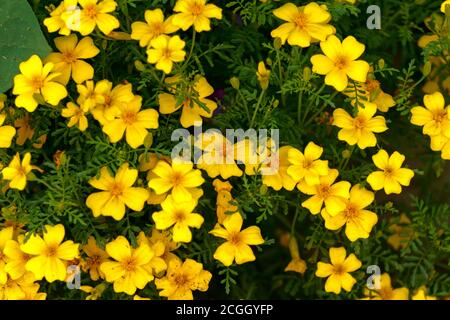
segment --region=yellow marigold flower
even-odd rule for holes
[[[159,115],[157,111],[153,109],[146,109],[141,111],[142,97],[136,95],[133,100],[128,103],[121,104],[120,113],[116,119],[111,121],[103,126],[103,130],[108,136],[111,142],[115,143],[121,140],[125,133],[127,142],[132,148],[136,148],[144,144],[144,140],[148,134],[148,129],[154,129],[158,128],[158,119]]]
[[[15,120],[14,125],[17,129],[18,127],[17,134],[16,144],[20,146],[24,145],[27,140],[31,140],[33,137],[35,132],[34,128],[31,127],[30,122],[30,116],[31,115],[27,114],[23,117]]]
[[[6,114],[2,113],[1,115],[0,113],[0,148],[9,148],[16,133],[16,129],[14,127],[7,125],[3,126],[4,122],[6,118]]]
[[[388,130],[384,116],[374,116],[377,110],[377,105],[365,101],[364,108],[358,106],[358,112],[355,118],[348,114],[344,109],[340,108],[336,109],[333,114],[333,124],[341,129],[338,134],[338,139],[346,142],[350,145],[354,145],[357,144],[360,149],[364,149],[368,147],[372,147],[376,146],[377,140],[374,133],[380,133]]]
[[[133,248],[125,237],[120,236],[106,245],[106,251],[110,257],[116,261],[111,261],[103,262],[100,267],[100,270],[104,273],[106,281],[113,283],[113,288],[116,293],[124,292],[129,295],[133,295],[137,289],[143,289],[148,283],[154,279],[151,271],[144,267],[151,260],[154,255],[154,253],[148,245],[144,244],[139,245],[137,248]]]
[[[380,289],[375,288],[374,290],[365,289],[364,294],[371,300],[408,300],[409,296],[409,289],[404,287],[400,288],[394,289],[391,284],[391,279],[388,273],[383,273],[379,279]]]
[[[38,104],[33,95],[39,93],[46,102],[52,105],[56,105],[68,95],[66,88],[61,84],[55,81],[55,78],[59,76],[59,73],[54,72],[54,63],[47,63],[43,66],[41,59],[36,55],[32,55],[27,61],[20,63],[19,67],[21,74],[15,76],[14,81],[13,94],[17,96],[15,100],[16,106],[25,108],[28,112],[32,112],[37,108]]]
[[[148,197],[148,192],[145,188],[132,187],[136,181],[138,176],[138,171],[135,169],[130,169],[128,163],[124,163],[118,170],[115,177],[111,176],[107,168],[103,167],[100,172],[100,179],[93,178],[88,182],[93,187],[102,191],[89,195],[86,201],[86,205],[93,211],[94,217],[102,216],[111,216],[116,220],[120,220],[124,217],[126,207],[138,212],[143,210],[144,204]]]
[[[25,275],[18,279],[14,280],[8,277],[7,281],[4,283],[0,283],[0,300],[24,300],[28,298],[26,292],[28,287],[32,286],[34,281],[34,277],[32,273],[29,272]]]
[[[72,260],[79,256],[79,245],[70,240],[63,242],[65,231],[63,224],[59,224],[54,226],[46,225],[43,238],[39,235],[34,234],[24,243],[19,248],[25,253],[33,256],[26,264],[25,268],[33,273],[37,281],[45,277],[46,281],[51,282],[57,280],[64,281],[67,274],[68,261]]]
[[[152,172],[157,176],[150,180],[148,186],[158,194],[162,194],[171,190],[171,193],[175,201],[182,202],[191,201],[192,195],[189,191],[189,189],[198,187],[205,182],[201,175],[201,171],[197,169],[193,169],[193,163],[182,163],[178,161],[174,161],[171,165],[164,161],[159,161]]]
[[[216,208],[217,206],[216,212],[218,223],[222,224],[227,215],[238,211],[238,207],[235,203],[235,200],[231,194],[232,186],[228,181],[224,182],[218,179],[213,180],[213,185],[217,193]]]
[[[202,155],[198,158],[197,165],[198,168],[206,171],[209,177],[214,178],[220,175],[223,179],[227,179],[233,176],[241,177],[243,173],[242,171],[237,165],[234,158],[234,145],[218,131],[214,131],[201,134],[197,139],[196,144],[202,151]]]
[[[113,0],[103,0],[99,2],[99,0],[77,0],[82,8],[80,16],[79,26],[75,29],[78,31],[84,36],[92,33],[97,25],[100,31],[107,35],[113,30],[120,26],[119,20],[115,17],[109,13],[113,12],[117,8],[117,3]],[[63,16],[63,19],[67,19],[67,18]]]
[[[263,184],[267,186],[272,188],[277,191],[281,190],[281,187],[291,192],[295,188],[296,182],[295,180],[291,178],[287,171],[291,164],[288,160],[288,155],[290,150],[295,148],[289,146],[282,146],[278,151],[278,155],[274,155],[275,159],[278,159],[279,163],[278,164],[278,170],[275,174],[271,175],[263,175],[262,180]]]
[[[159,36],[163,34],[170,34],[176,32],[179,28],[172,23],[173,15],[165,20],[164,19],[164,15],[162,10],[158,8],[154,10],[145,10],[145,22],[140,22],[140,21],[132,23],[131,27],[132,27],[131,39],[138,40],[141,47],[148,47],[151,41]]]
[[[311,61],[313,65],[312,71],[321,75],[326,75],[325,80],[325,84],[332,86],[338,91],[342,91],[348,86],[348,77],[353,80],[360,82],[364,82],[366,81],[370,66],[366,61],[360,60],[356,60],[365,52],[365,45],[358,42],[353,36],[349,36],[341,42],[336,36],[332,35],[320,43],[320,45],[322,50],[325,55],[320,54],[312,56]]]
[[[208,31],[211,30],[210,23],[210,18],[222,19],[222,9],[213,4],[206,4],[207,0],[178,0],[175,5],[173,10],[177,13],[173,15],[173,24],[179,27],[185,31],[192,26],[194,26],[196,32]]]
[[[21,250],[20,247],[23,243],[24,237],[23,235],[19,235],[17,241],[12,239],[8,240],[4,246],[3,253],[6,258],[7,258],[7,262],[3,270],[10,275],[11,279],[16,280],[22,277],[27,272],[25,267],[31,256]]]
[[[348,200],[346,200],[346,208],[334,216],[330,215],[324,207],[321,213],[325,221],[325,227],[330,230],[337,230],[346,225],[345,232],[348,239],[353,242],[360,238],[367,239],[373,227],[377,223],[378,219],[376,214],[365,209],[368,206],[374,201],[374,193],[362,188],[358,185],[354,185],[350,191],[350,196]]]
[[[167,74],[171,73],[173,66],[173,62],[179,62],[184,61],[186,54],[185,50],[184,52],[185,43],[179,36],[175,36],[171,37],[166,35],[161,35],[151,41],[151,48],[147,50],[148,60],[149,63],[156,64],[156,69],[164,71]]]
[[[302,193],[313,196],[306,201],[302,202],[302,206],[310,211],[313,215],[320,213],[324,204],[328,213],[333,216],[345,209],[346,205],[345,201],[349,198],[349,193],[351,186],[350,182],[342,181],[335,183],[335,181],[339,174],[338,170],[334,169],[330,169],[328,175],[319,177],[320,183],[313,185],[308,185],[305,180],[298,183],[297,187]]]
[[[134,295],[133,298],[133,300],[151,300],[151,299],[146,297],[142,297],[138,295]]]
[[[100,265],[104,262],[109,261],[108,259],[109,257],[107,253],[97,245],[97,243],[94,237],[90,236],[88,240],[87,244],[82,247],[83,252],[88,256],[82,260],[81,267],[84,272],[89,272],[90,277],[93,281],[97,281],[101,278],[104,279],[104,275],[100,269]]]
[[[270,76],[270,70],[267,70],[265,65],[263,61],[260,61],[258,64],[258,69],[256,73],[257,77],[258,80],[262,89],[265,90],[268,88]]]
[[[145,244],[149,246],[153,250],[154,254],[153,258],[150,261],[146,266],[147,269],[152,271],[155,276],[161,275],[167,268],[167,264],[165,260],[167,258],[166,254],[170,254],[169,252],[170,248],[166,248],[166,246],[170,246],[170,242],[166,242],[164,238],[155,241],[155,238],[147,238],[144,232],[141,231],[137,237],[137,241],[138,245]]]
[[[151,234],[151,236],[147,238],[150,247],[154,248],[155,255],[162,258],[166,263],[165,269],[167,269],[167,266],[170,260],[177,259],[177,256],[171,252],[179,248],[180,244],[173,241],[172,234],[168,231],[160,231],[153,227]],[[159,249],[155,249],[155,247],[159,247],[161,242],[164,246],[164,252],[159,256]],[[160,271],[156,268],[156,265],[153,265],[155,275]],[[138,237],[138,242],[142,239]]]
[[[329,170],[328,165],[328,161],[319,159],[323,152],[323,148],[317,145],[313,142],[309,142],[303,153],[297,149],[293,148],[288,151],[288,160],[291,165],[287,169],[288,174],[294,181],[299,182],[303,180],[308,184],[312,185],[320,183],[320,176],[327,175]]]
[[[419,126],[423,126],[423,133],[430,136],[443,135],[450,139],[450,105],[446,107],[443,95],[439,92],[435,92],[434,94],[424,96],[424,103],[425,107],[415,107],[411,109],[412,116],[411,123]]]
[[[80,12],[77,6],[78,0],[63,0],[58,7],[53,10],[48,18],[44,19],[43,24],[47,27],[49,34],[58,31],[60,35],[69,35],[73,29],[73,23],[77,23],[77,17],[79,20],[79,14]],[[63,20],[63,14],[66,17]]]
[[[24,300],[46,300],[47,294],[48,293],[42,292],[38,292],[40,288],[39,284],[35,283],[37,284],[30,285],[26,285],[21,287],[22,291],[24,292],[25,296],[23,299]]]
[[[450,6],[450,0],[445,0],[441,5],[440,10],[442,13],[446,13],[446,10],[447,6]]]
[[[153,213],[152,217],[155,222],[156,229],[161,230],[165,230],[173,226],[172,232],[173,234],[173,240],[176,242],[182,242],[186,243],[191,242],[192,238],[190,227],[196,228],[200,228],[204,221],[204,219],[199,213],[193,213],[193,211],[197,205],[197,201],[192,199],[190,201],[176,202],[173,197],[169,195],[161,205],[162,211]]]
[[[289,249],[292,260],[290,262],[286,267],[284,270],[285,272],[290,271],[300,273],[300,274],[304,274],[307,268],[306,263],[303,259],[301,259],[296,238],[294,236],[290,236],[289,243]]]
[[[21,162],[19,153],[16,153],[12,160],[8,166],[2,170],[2,175],[4,180],[10,180],[9,187],[14,189],[23,190],[25,189],[27,181],[27,175],[33,170],[38,168],[31,164],[31,153],[27,152]]]
[[[74,34],[67,36],[54,38],[56,48],[61,52],[50,53],[44,61],[53,63],[54,67],[53,71],[61,74],[53,80],[67,85],[71,77],[78,84],[93,78],[94,74],[94,70],[92,66],[83,60],[95,57],[100,51],[94,44],[92,38],[88,37],[84,37],[78,43],[78,37]]]
[[[204,292],[208,290],[208,285],[213,275],[208,271],[203,269],[203,265],[191,259],[187,259],[183,262],[178,258],[176,259],[172,259],[169,263],[167,272],[165,277],[159,279],[155,279],[155,284],[158,290],[162,290],[158,293],[162,297],[166,297],[170,300],[192,300],[193,296],[192,291],[198,290]]]
[[[241,231],[243,222],[240,212],[227,216],[222,223],[223,227],[219,224],[215,225],[214,229],[209,232],[215,236],[227,240],[217,248],[213,256],[217,260],[224,264],[226,266],[230,266],[235,260],[238,265],[256,260],[250,245],[259,245],[264,243],[264,239],[262,238],[260,228],[256,226],[251,226]]]
[[[70,119],[67,125],[70,128],[76,125],[79,129],[79,130],[83,132],[84,131],[88,128],[88,120],[83,109],[72,102],[69,102],[66,107],[66,108],[61,110],[61,115],[66,118],[70,118]]]
[[[0,284],[4,284],[7,282],[8,274],[5,268],[6,265],[9,259],[8,258],[4,253],[4,250],[8,242],[13,239],[14,232],[14,228],[12,227],[8,227],[1,230],[0,231]]]
[[[400,194],[402,190],[402,186],[409,186],[410,182],[414,175],[414,171],[406,168],[402,168],[402,165],[405,159],[405,156],[395,151],[390,157],[385,150],[381,150],[372,157],[374,163],[377,168],[382,170],[373,172],[367,177],[367,181],[374,191],[382,190],[383,188],[386,194]]]
[[[389,226],[389,231],[394,233],[388,237],[387,241],[397,252],[401,248],[405,248],[409,243],[415,236],[415,232],[414,232],[413,228],[408,226],[411,222],[409,218],[403,213],[400,216],[399,222],[393,224]]]
[[[271,32],[271,36],[274,38],[279,37],[284,45],[286,41],[291,45],[296,45],[302,47],[309,47],[312,42],[322,41],[326,40],[327,36],[331,35],[335,33],[335,28],[328,24],[331,20],[331,15],[325,6],[321,6],[314,2],[311,2],[304,6],[297,7],[294,3],[288,3],[279,8],[275,9],[273,13],[276,17],[287,22]]]
[[[436,300],[438,299],[434,296],[428,296],[427,294],[427,290],[426,286],[421,286],[415,293],[412,297],[412,300]]]
[[[88,80],[83,84],[78,84],[77,89],[79,96],[77,100],[78,105],[82,108],[84,112],[88,112],[98,106],[100,107],[104,105],[106,101],[108,96],[103,94],[108,91],[109,85],[108,81],[106,80],[101,81],[96,84],[92,80]],[[132,92],[129,98],[124,100],[132,99]],[[112,83],[111,86],[112,89]]]
[[[87,285],[80,286],[80,290],[88,294],[86,298],[86,300],[96,300],[100,298],[107,287],[107,285],[106,283],[102,283],[98,285],[95,288],[90,286],[85,286]]]
[[[256,175],[261,169],[270,165],[270,161],[277,161],[273,157],[269,158],[272,151],[270,146],[275,142],[268,138],[266,141],[253,141],[253,139],[246,138],[239,141],[234,145],[234,152],[235,158],[239,164],[245,164],[245,175]]]
[[[184,96],[184,100],[180,103],[175,95],[167,93],[163,93],[158,95],[160,113],[165,114],[170,114],[175,112],[182,107],[182,112],[180,120],[181,125],[185,128],[191,127],[198,122],[198,126],[202,124],[202,117],[210,118],[213,116],[213,112],[217,109],[217,103],[207,98],[214,93],[214,89],[203,76],[200,76],[195,79],[195,83],[187,89]],[[174,77],[165,80],[169,83],[177,80]],[[199,102],[208,108],[208,110],[206,110],[199,105]],[[175,91],[175,87],[171,86],[171,91]]]
[[[336,248],[332,247],[329,251],[330,263],[318,262],[317,265],[317,269],[315,275],[318,277],[327,278],[325,285],[325,291],[337,294],[340,294],[342,288],[349,293],[356,282],[354,277],[349,274],[361,268],[361,262],[353,253],[346,257],[346,251],[344,247]]]

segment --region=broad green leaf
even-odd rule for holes
[[[18,66],[20,62],[28,59],[31,55],[36,54],[42,58],[46,56],[51,50],[41,30],[38,22],[27,0],[0,0],[0,93],[4,92],[12,87],[13,83],[13,78],[19,71]]]

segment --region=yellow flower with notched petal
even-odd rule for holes
[[[194,84],[188,88],[184,94],[184,100],[178,104],[178,97],[172,94],[166,93],[159,94],[158,98],[159,102],[159,110],[161,114],[170,114],[175,112],[182,107],[182,112],[180,120],[181,125],[186,128],[196,125],[202,125],[202,117],[210,118],[213,116],[213,112],[217,109],[217,103],[207,98],[214,93],[214,89],[203,76],[199,76],[195,80]],[[174,77],[165,80],[169,83],[176,80]],[[173,91],[176,89],[173,85],[170,89]],[[206,106],[207,110],[200,105]]]
[[[360,60],[356,60],[365,52],[365,45],[358,42],[353,36],[349,36],[341,42],[336,36],[332,35],[320,43],[320,45],[322,50],[325,55],[321,54],[315,55],[311,57],[311,62],[313,65],[312,71],[321,75],[326,75],[325,80],[325,84],[332,86],[338,91],[342,91],[348,86],[348,78],[360,82],[364,82],[366,81],[370,66],[366,61]]]
[[[152,217],[155,222],[156,229],[161,230],[165,230],[173,226],[172,232],[173,234],[173,241],[187,243],[192,241],[192,233],[189,227],[200,228],[204,221],[204,219],[199,213],[193,213],[193,211],[197,205],[197,201],[193,199],[185,202],[176,202],[173,197],[169,195],[161,204],[162,211],[153,213]]]
[[[312,2],[306,5],[298,7],[292,3],[288,3],[274,10],[273,14],[286,22],[270,33],[273,38],[279,37],[284,45],[286,41],[291,45],[296,45],[302,47],[309,47],[312,42],[322,41],[326,40],[327,36],[331,35],[335,33],[335,28],[328,24],[331,19],[331,15],[324,6],[321,6],[314,2]]]
[[[40,94],[44,100],[46,102],[52,105],[56,105],[68,95],[66,88],[61,84],[55,81],[55,78],[59,76],[59,73],[54,72],[54,63],[47,63],[43,66],[41,59],[36,55],[32,55],[27,61],[20,63],[19,67],[21,74],[15,76],[14,81],[13,94],[17,96],[15,100],[16,106],[25,108],[28,112],[32,112],[37,108],[38,104],[33,95],[36,94]]]
[[[32,128],[29,122],[30,122],[30,115],[26,114],[24,117],[16,119],[14,122],[14,126],[19,129],[17,131],[17,136],[16,143],[21,146],[24,145],[27,140],[31,140],[33,137],[35,132],[34,128]]]
[[[68,36],[55,38],[54,42],[56,47],[60,52],[50,53],[44,61],[47,62],[52,62],[54,65],[54,71],[61,74],[53,80],[67,85],[71,77],[78,84],[93,78],[94,74],[94,70],[92,66],[83,60],[95,57],[100,51],[94,44],[92,38],[88,37],[82,38],[78,43],[78,37],[74,34]]]
[[[338,134],[338,139],[346,142],[350,145],[354,145],[357,144],[360,149],[364,149],[368,147],[372,147],[376,146],[377,140],[374,133],[380,133],[388,130],[384,116],[374,116],[377,110],[377,106],[375,104],[368,102],[364,102],[364,108],[358,106],[358,113],[354,118],[347,113],[344,109],[340,108],[336,109],[333,113],[333,124],[341,129]]]
[[[72,102],[69,102],[66,107],[66,108],[61,110],[61,115],[66,118],[70,118],[70,119],[67,125],[70,128],[76,125],[79,129],[82,132],[86,130],[88,126],[88,122],[87,118],[83,109]]]
[[[21,287],[22,291],[24,292],[25,296],[23,299],[24,300],[46,300],[47,294],[48,293],[42,292],[38,292],[40,288],[39,284],[35,283],[37,284],[30,285],[26,285]]]
[[[328,165],[328,161],[319,159],[323,152],[323,148],[317,145],[313,142],[310,142],[306,147],[304,153],[294,148],[290,149],[288,152],[288,160],[291,165],[287,169],[288,174],[294,181],[299,182],[303,180],[308,184],[312,185],[320,183],[320,176],[327,175],[329,170]]]
[[[428,296],[427,294],[427,290],[426,286],[421,286],[415,293],[412,297],[412,300],[436,300],[438,299],[434,296]]]
[[[0,148],[9,148],[16,133],[16,129],[14,127],[7,125],[3,126],[3,124],[6,118],[6,114],[2,113],[1,115],[0,113]]]
[[[351,186],[350,182],[344,181],[334,183],[339,174],[338,170],[334,169],[329,169],[328,175],[319,177],[320,182],[318,184],[308,185],[305,180],[298,183],[297,187],[302,193],[313,196],[301,203],[303,207],[308,209],[313,214],[319,214],[324,204],[328,213],[333,216],[342,211],[346,207],[345,200],[349,198],[349,193]]]
[[[408,300],[409,294],[409,289],[404,287],[395,289],[392,287],[390,275],[384,272],[379,278],[379,282],[380,288],[376,288],[373,290],[365,289],[364,292],[365,296],[371,300]],[[377,282],[375,279],[375,285]]]
[[[281,187],[291,192],[295,188],[296,182],[295,180],[291,178],[287,171],[291,164],[288,160],[288,154],[290,150],[295,148],[289,146],[283,146],[278,150],[278,154],[274,154],[274,161],[278,161],[278,171],[271,175],[262,175],[262,183],[267,186],[272,188],[277,191],[281,190]]]
[[[79,256],[79,245],[70,240],[63,242],[65,231],[63,224],[59,224],[54,226],[46,225],[43,237],[35,234],[30,236],[28,240],[20,246],[21,251],[33,256],[25,265],[26,270],[31,271],[37,280],[45,278],[47,282],[52,282],[56,280],[64,281],[67,274],[68,261],[72,260]]]
[[[189,191],[190,189],[198,187],[204,183],[204,179],[202,178],[201,171],[197,169],[193,169],[193,163],[182,163],[175,160],[171,165],[164,161],[159,161],[152,172],[156,175],[149,182],[149,187],[154,190],[156,194],[163,194],[171,190],[171,193],[175,201],[182,202],[190,201],[194,197]]]
[[[83,84],[77,84],[77,90],[80,96],[77,98],[77,102],[83,110],[85,112],[92,110],[96,107],[105,104],[106,98],[104,94],[108,87],[108,81],[106,80],[101,81],[96,84],[92,80],[88,80]],[[132,98],[132,92],[131,94],[131,100]]]
[[[423,126],[423,133],[430,136],[443,135],[450,139],[450,105],[446,107],[444,97],[439,91],[432,94],[424,96],[424,103],[425,107],[415,107],[411,109],[412,116],[411,123],[419,126]]]
[[[227,216],[227,214],[234,213],[238,211],[238,207],[236,205],[236,201],[231,194],[232,186],[228,181],[224,182],[218,179],[213,180],[213,185],[217,194],[216,207],[216,211],[217,219],[219,224],[223,223],[223,221]]]
[[[25,267],[31,256],[21,250],[20,247],[24,242],[24,236],[19,234],[17,241],[12,239],[7,241],[4,247],[3,252],[4,256],[7,258],[7,262],[4,268],[5,271],[10,275],[11,279],[16,280],[24,276],[27,271]]]
[[[2,170],[2,175],[4,180],[10,180],[9,187],[13,189],[24,190],[26,186],[27,180],[27,176],[33,169],[39,169],[35,166],[31,165],[31,154],[27,152],[21,162],[19,153],[16,153],[12,160],[8,166]]]
[[[77,0],[82,8],[79,19],[79,26],[77,26],[75,30],[80,32],[84,36],[92,33],[97,25],[100,31],[107,35],[113,30],[120,26],[119,20],[115,17],[109,13],[113,12],[117,8],[117,3],[113,0],[103,0],[99,2],[99,0]],[[69,18],[63,14],[63,19],[67,22]]]
[[[133,100],[127,103],[122,104],[120,108],[120,113],[117,118],[107,123],[103,127],[103,131],[108,135],[111,142],[115,143],[121,140],[125,133],[127,143],[134,149],[142,145],[143,145],[145,139],[148,134],[148,129],[154,129],[158,128],[158,119],[159,115],[157,111],[153,109],[146,109],[141,111],[142,97],[136,95]]]
[[[334,216],[330,215],[325,208],[320,212],[325,221],[325,227],[330,230],[337,230],[346,225],[345,232],[348,239],[353,242],[360,238],[367,239],[373,227],[377,223],[378,219],[377,215],[371,211],[364,209],[374,201],[374,193],[363,188],[358,185],[354,185],[350,191],[350,196],[348,200],[346,200],[346,208]]]
[[[445,0],[441,5],[440,10],[442,13],[446,13],[446,10],[447,6],[450,7],[450,0]]]
[[[300,274],[304,274],[307,268],[306,263],[303,259],[301,259],[296,238],[294,236],[290,236],[289,243],[289,249],[292,260],[289,263],[284,270],[285,272],[289,271],[296,272]]]
[[[204,292],[208,290],[209,283],[213,275],[208,271],[203,269],[203,265],[191,259],[187,259],[183,262],[177,258],[170,260],[167,272],[163,278],[155,279],[155,284],[158,290],[162,290],[158,293],[162,297],[166,297],[170,300],[192,300],[193,296],[192,291],[198,290]]]
[[[90,236],[88,240],[87,244],[82,247],[83,252],[88,256],[82,260],[81,265],[83,272],[89,272],[90,277],[93,281],[97,281],[101,278],[104,279],[104,275],[100,269],[100,265],[104,262],[108,261],[109,255],[102,249],[98,246],[96,241],[94,237]]]
[[[353,253],[346,257],[346,251],[344,247],[336,248],[333,247],[329,249],[330,263],[318,262],[315,276],[323,278],[327,277],[327,280],[325,284],[325,291],[337,294],[341,294],[341,288],[349,293],[356,282],[356,279],[349,274],[361,268],[361,262]]]
[[[177,13],[173,15],[173,24],[179,27],[185,31],[192,26],[194,26],[196,32],[208,31],[211,30],[210,23],[210,18],[222,19],[222,9],[213,4],[206,4],[207,0],[178,0],[175,5],[173,10]]]
[[[258,80],[262,89],[265,90],[268,88],[270,76],[270,70],[267,70],[265,65],[263,61],[260,61],[258,64],[258,69],[256,73],[257,77]]]
[[[133,248],[125,237],[120,236],[106,245],[106,251],[110,257],[116,261],[111,261],[103,262],[100,266],[101,271],[105,276],[106,281],[113,283],[114,292],[118,293],[123,292],[129,295],[133,295],[137,289],[143,289],[154,278],[151,271],[144,267],[154,256],[154,253],[148,245],[144,244],[139,245],[137,248]]]
[[[8,227],[1,230],[0,231],[0,280],[0,284],[4,284],[6,283],[8,279],[8,275],[7,271],[5,267],[7,263],[9,260],[8,256],[4,255],[4,250],[6,246],[7,243],[13,239],[14,232],[14,228],[12,227]]]
[[[132,27],[131,39],[138,40],[141,47],[145,47],[149,46],[151,41],[159,36],[163,34],[170,34],[176,32],[179,28],[172,23],[173,15],[165,20],[164,19],[164,15],[162,10],[158,8],[154,10],[145,10],[145,22],[140,22],[140,21],[132,23],[131,27]]]
[[[146,244],[154,251],[154,255],[150,261],[146,266],[147,269],[152,271],[155,276],[158,276],[167,269],[167,264],[165,260],[167,254],[170,249],[166,247],[170,245],[163,240],[164,239],[154,241],[154,239],[148,239],[142,230],[137,237],[137,241],[138,245]],[[152,229],[155,230],[157,229]]]
[[[118,170],[116,176],[112,177],[106,167],[103,167],[100,172],[100,179],[93,178],[88,182],[93,187],[102,191],[89,195],[86,200],[86,204],[92,211],[95,217],[102,216],[111,216],[116,220],[120,220],[124,217],[126,207],[138,212],[142,210],[148,197],[148,192],[145,188],[132,187],[137,179],[138,173],[137,169],[129,169],[128,163],[124,163]]]
[[[184,51],[185,43],[179,36],[175,36],[171,37],[166,35],[161,35],[154,39],[150,41],[151,47],[147,51],[148,58],[148,62],[156,65],[156,69],[164,71],[167,74],[171,73],[173,66],[173,62],[180,62],[184,60],[187,53]]]
[[[76,23],[80,12],[77,6],[78,0],[63,0],[58,7],[53,10],[48,18],[44,19],[43,24],[47,27],[49,34],[58,31],[60,35],[69,35],[73,29],[71,23]],[[63,13],[66,19],[63,19]]]
[[[409,186],[410,182],[414,175],[414,171],[406,168],[402,168],[402,165],[406,157],[395,151],[390,157],[385,150],[381,150],[372,157],[374,163],[377,168],[382,170],[373,172],[367,177],[367,182],[369,183],[373,190],[377,191],[383,189],[388,194],[400,194],[402,190],[401,186]]]
[[[262,238],[260,228],[256,226],[251,226],[243,230],[242,229],[243,220],[241,214],[238,212],[226,217],[222,223],[223,227],[219,224],[215,225],[214,229],[209,232],[215,236],[226,240],[226,242],[222,243],[216,250],[213,256],[214,258],[222,263],[226,266],[230,266],[235,260],[238,265],[256,260],[250,245],[259,245],[264,243],[264,239]]]

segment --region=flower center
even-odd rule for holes
[[[73,53],[71,52],[67,52],[63,54],[64,59],[66,63],[71,64],[77,61],[77,59]]]
[[[204,6],[202,4],[198,3],[193,3],[190,8],[190,13],[191,11],[192,15],[196,16],[196,17],[201,15],[203,12]]]
[[[442,111],[438,111],[433,114],[433,120],[437,123],[441,123],[447,118],[447,114],[443,109]]]
[[[330,187],[327,185],[320,185],[318,188],[318,195],[323,199],[327,198],[329,195]]]
[[[92,19],[94,19],[96,18],[98,13],[97,14],[97,9],[95,5],[93,4],[89,5],[84,8],[85,15]]]
[[[56,246],[49,246],[48,248],[47,246],[47,251],[46,253],[47,257],[54,257],[56,256],[58,247]]]
[[[241,237],[240,232],[233,232],[235,233],[231,233],[229,237],[229,242],[234,245],[238,245],[241,241]]]
[[[163,53],[163,57],[167,59],[170,59],[172,54],[172,52],[169,48],[165,48],[167,49],[164,49]]]
[[[163,27],[162,23],[158,22],[156,22],[151,25],[153,35],[155,38],[160,35],[163,34]]]
[[[136,113],[132,112],[126,112],[122,115],[122,119],[125,124],[129,124],[130,125],[136,122]]]
[[[111,96],[107,95],[104,95],[105,103],[104,101],[105,106],[109,106],[108,107],[111,105],[112,101],[112,100]]]
[[[175,186],[180,185],[182,183],[183,177],[179,172],[175,172],[172,176],[172,184]]]
[[[390,300],[392,296],[392,290],[389,288],[383,288],[379,290],[379,294],[382,299],[385,300]]]
[[[185,274],[179,274],[175,276],[174,281],[178,287],[181,287],[188,283],[189,279]]]
[[[349,204],[346,209],[345,212],[345,216],[347,219],[351,219],[357,217],[359,212],[359,210],[355,207],[353,205]]]
[[[298,14],[295,19],[294,22],[299,28],[304,28],[306,27],[308,23],[308,19],[306,15],[302,12]]]
[[[359,116],[354,119],[354,126],[358,129],[362,129],[366,127],[366,120],[363,118]]]
[[[390,167],[386,167],[384,171],[385,176],[387,177],[391,177],[393,175],[394,171],[394,169]]]
[[[336,59],[335,64],[338,69],[345,69],[348,65],[348,59],[344,56],[338,56]]]
[[[98,266],[100,263],[100,256],[98,255],[94,255],[90,257],[87,262],[90,267]]]
[[[110,191],[111,195],[114,196],[118,196],[122,195],[123,191],[123,189],[121,185],[117,183],[114,183],[111,188]]]
[[[34,90],[38,90],[42,88],[44,84],[44,81],[41,76],[34,76],[31,80],[31,81],[30,85],[32,86]]]
[[[123,261],[122,265],[125,270],[129,272],[133,272],[136,268],[136,263],[134,259],[132,258],[130,258]]]
[[[309,160],[305,160],[305,162],[303,164],[304,169],[310,169],[312,167],[313,163],[313,161]]]
[[[376,80],[367,80],[366,85],[366,87],[367,91],[372,92],[380,88],[380,82]]]
[[[344,269],[343,265],[339,264],[337,265],[335,265],[334,268],[334,272],[338,275],[342,275],[346,273],[345,271],[345,267]]]
[[[180,210],[180,211],[175,212],[174,217],[174,218],[177,223],[180,223],[184,221],[186,217],[184,212]]]

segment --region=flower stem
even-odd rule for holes
[[[250,124],[250,128],[253,128],[254,122],[260,106],[262,101],[263,95],[264,97],[265,90],[262,90],[260,95],[256,106]]]

